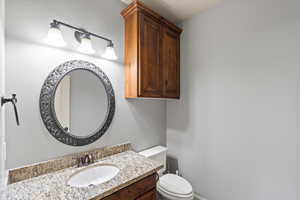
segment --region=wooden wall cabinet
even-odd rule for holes
[[[125,21],[125,92],[126,98],[180,98],[180,35],[182,30],[158,14],[147,7],[142,3],[137,0],[134,0],[132,4],[131,4],[125,9],[121,13]]]

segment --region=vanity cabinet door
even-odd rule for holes
[[[150,191],[156,191],[156,174],[153,174],[143,179],[124,188],[116,192],[111,195],[104,198],[96,198],[92,200],[134,200],[142,198],[143,199],[140,200],[144,200],[142,197],[145,195],[147,195],[146,197],[150,196],[149,192]],[[150,197],[146,200],[150,200]],[[156,198],[152,199],[155,200],[155,199]]]
[[[162,59],[164,83],[164,89],[163,96],[166,98],[179,98],[180,96],[180,35],[174,31],[167,27],[164,27],[162,45],[162,50],[163,54]]]
[[[161,97],[163,90],[163,76],[161,64],[161,25],[155,20],[149,16],[145,14],[141,13],[140,16],[140,54],[139,77],[139,97]]]
[[[156,190],[153,190],[140,197],[135,200],[156,200]]]

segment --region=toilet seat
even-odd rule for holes
[[[160,178],[157,184],[157,189],[160,194],[165,197],[171,200],[192,200],[193,198],[193,192],[191,184],[183,178],[177,175],[173,174],[166,174]]]
[[[194,197],[193,193],[189,194],[190,195],[185,195],[173,194],[169,192],[163,190],[162,188],[158,187],[157,188],[158,193],[169,200],[193,200],[194,198]]]

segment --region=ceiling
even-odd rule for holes
[[[140,0],[154,10],[158,12],[164,16],[166,18],[176,23],[180,22],[186,19],[187,19],[193,15],[206,9],[212,6],[221,1],[222,0]],[[131,3],[133,1],[131,0],[120,0],[127,4]]]

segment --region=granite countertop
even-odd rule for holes
[[[95,198],[103,198],[113,193],[158,171],[162,166],[158,163],[147,158],[132,151],[126,151],[121,153],[106,157],[96,162],[88,167],[100,164],[112,164],[118,167],[120,171],[116,177],[105,183],[99,185],[82,188],[71,187],[66,184],[70,176],[74,173],[87,167],[76,168],[74,167],[65,169],[52,173],[47,174],[8,185],[6,191],[7,200],[89,200]]]

